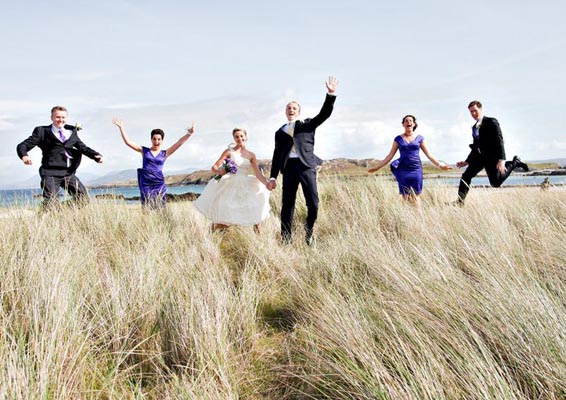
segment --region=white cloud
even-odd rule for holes
[[[91,72],[79,72],[75,73],[55,74],[50,75],[49,79],[55,80],[59,80],[75,82],[88,82],[97,80],[111,77],[117,73],[113,71],[93,71]]]
[[[2,111],[3,117],[7,117],[16,118],[29,113],[35,113],[39,110],[43,110],[47,109],[48,111],[52,107],[45,103],[41,102],[21,100],[0,100],[0,110]]]
[[[14,129],[16,125],[12,122],[11,123],[11,119],[3,116],[0,116],[0,131],[7,131],[12,130]]]

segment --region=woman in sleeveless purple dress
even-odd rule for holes
[[[391,161],[398,149],[400,153],[400,158],[391,163],[391,170],[398,182],[399,188],[399,192],[403,197],[404,200],[418,201],[418,197],[422,191],[422,186],[423,174],[420,153],[421,149],[430,161],[436,166],[444,170],[453,168],[440,162],[430,154],[426,145],[423,137],[414,133],[418,125],[414,116],[410,115],[406,115],[402,121],[405,132],[395,138],[389,154],[374,167],[369,169],[368,174],[377,171]]]
[[[113,122],[119,129],[123,140],[126,145],[136,151],[142,154],[142,168],[138,170],[138,183],[140,191],[140,198],[143,206],[148,206],[152,208],[159,208],[164,206],[166,202],[166,188],[165,181],[162,170],[165,160],[175,152],[179,147],[185,143],[194,132],[195,128],[194,121],[191,127],[187,129],[187,133],[180,138],[177,142],[165,150],[161,150],[164,137],[164,132],[160,129],[155,129],[151,131],[151,139],[152,145],[150,148],[138,145],[130,140],[125,131],[123,122],[121,120],[114,118]]]

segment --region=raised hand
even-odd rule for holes
[[[191,127],[187,128],[186,130],[188,134],[192,135],[194,132],[196,128],[196,125],[194,121],[193,120]]]
[[[123,121],[119,119],[115,118],[112,119],[113,124],[120,128],[123,128],[124,126]]]
[[[334,76],[329,76],[328,80],[325,83],[329,94],[334,94],[334,92],[335,92],[339,82],[338,81]]]

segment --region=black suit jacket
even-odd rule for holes
[[[78,137],[76,127],[69,125],[65,125],[65,129],[73,132],[64,144],[52,134],[52,125],[47,126],[39,126],[34,129],[31,136],[16,146],[17,154],[21,158],[27,155],[30,150],[37,146],[42,150],[42,160],[40,170],[40,175],[62,176],[75,173],[80,163],[83,154],[93,159],[100,154],[94,150],[86,146]],[[68,161],[65,152],[69,154],[72,158]]]
[[[322,160],[314,154],[315,134],[316,128],[329,118],[333,110],[333,106],[337,96],[327,94],[322,107],[318,115],[311,119],[306,119],[303,121],[297,120],[295,123],[294,134],[293,138],[282,129],[285,125],[275,132],[275,147],[272,159],[272,165],[270,175],[271,178],[277,178],[279,172],[283,173],[283,170],[288,159],[291,149],[294,144],[300,160],[304,165],[310,168],[315,168],[322,163]]]
[[[483,163],[488,165],[495,164],[500,160],[505,160],[506,158],[502,133],[497,119],[484,116],[479,128],[479,143],[475,140],[470,146],[472,150],[465,161],[469,163],[481,160]]]

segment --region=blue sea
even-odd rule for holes
[[[539,186],[547,177],[552,185],[559,185],[561,186],[566,185],[566,175],[561,176],[557,175],[553,176],[543,176],[510,175],[505,181],[502,187],[515,186]],[[460,176],[454,176],[456,177],[442,178],[434,178],[440,183],[457,187],[460,181]],[[472,181],[472,186],[490,186],[487,176],[474,177]],[[425,175],[424,185],[426,186],[427,182],[427,178]],[[430,178],[428,180],[430,183]]]
[[[39,204],[42,200],[42,192],[40,188],[32,189],[0,190],[0,207],[22,207]],[[126,198],[131,198],[140,195],[138,186],[132,187],[96,188],[89,188],[88,190],[91,197],[98,195],[122,195]],[[166,191],[170,194],[183,194],[188,192],[197,193],[201,193],[205,185],[186,185],[184,186],[168,186]],[[65,201],[68,197],[60,191],[62,195],[61,199]],[[139,203],[139,200],[126,200],[126,202]]]
[[[33,189],[0,190],[0,207],[22,207],[39,204],[42,200],[41,191],[38,187]],[[546,177],[548,177],[551,183],[555,185],[566,185],[566,176],[535,176],[512,175],[505,181],[504,186],[539,186]],[[89,191],[90,195],[94,197],[101,194],[109,194],[122,195],[126,198],[131,198],[135,196],[139,196],[139,191],[138,187],[115,187],[113,188],[96,189],[90,188]],[[205,186],[203,185],[187,185],[183,186],[168,186],[167,191],[171,194],[181,194],[189,192],[197,193],[201,193]],[[427,184],[440,184],[450,186],[457,187],[459,183],[460,177],[441,178],[425,178],[425,188]],[[472,182],[472,186],[489,186],[489,182],[487,177],[475,177]],[[140,200],[127,200],[127,202],[137,203]],[[68,197],[62,196],[63,201]]]

